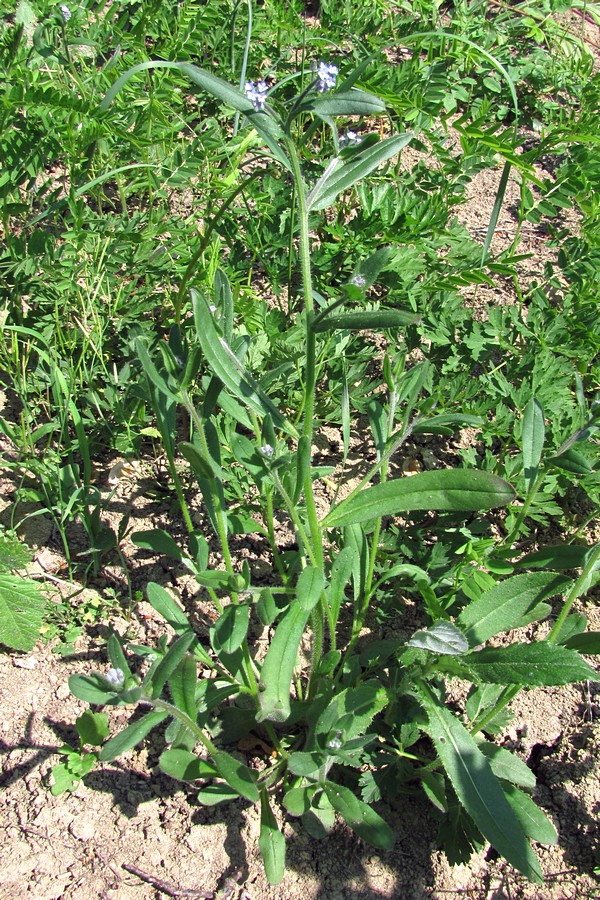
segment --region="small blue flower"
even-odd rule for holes
[[[110,668],[104,677],[109,684],[116,689],[121,689],[124,685],[125,680],[125,676],[123,670],[119,668]]]
[[[350,130],[346,132],[346,134],[341,137],[339,142],[341,147],[355,146],[360,143],[361,139],[354,131]]]
[[[321,61],[317,70],[317,76],[318,80],[317,89],[319,92],[323,93],[335,87],[338,71],[338,67],[334,65],[329,65],[322,61]]]
[[[255,84],[253,81],[247,81],[245,85],[245,92],[247,97],[252,103],[255,110],[260,111],[264,110],[268,88],[267,84],[263,79]]]
[[[274,448],[270,444],[266,444],[259,448],[259,453],[263,456],[269,459],[273,458],[274,452]]]
[[[66,5],[62,4],[60,7],[61,12],[65,23],[68,22],[72,15],[70,8]]]

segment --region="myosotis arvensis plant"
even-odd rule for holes
[[[448,434],[474,417],[417,412],[427,366],[409,368],[400,352],[383,353],[382,393],[373,398],[377,460],[359,483],[321,515],[314,495],[319,476],[311,460],[317,416],[317,380],[325,364],[319,342],[359,330],[380,331],[392,338],[419,320],[415,313],[366,302],[366,293],[393,258],[393,247],[381,248],[359,264],[349,281],[329,304],[313,287],[309,219],[400,152],[414,135],[338,135],[335,119],[384,114],[384,102],[355,86],[367,67],[363,65],[338,82],[338,67],[321,61],[297,96],[277,99],[278,87],[248,80],[243,91],[191,64],[162,62],[138,64],[117,81],[103,103],[106,108],[131,76],[152,66],[176,68],[214,98],[241,113],[267,146],[270,164],[282,166],[293,182],[302,288],[303,351],[301,408],[294,422],[267,394],[245,365],[248,338],[236,333],[232,291],[226,274],[219,268],[209,291],[192,288],[192,317],[177,309],[177,325],[156,351],[139,341],[139,360],[154,397],[153,406],[174,458],[175,410],[185,406],[192,425],[192,439],[177,445],[196,477],[210,524],[219,541],[223,569],[209,568],[209,542],[184,508],[190,546],[183,550],[163,530],[137,533],[135,543],[183,562],[212,599],[218,617],[210,631],[210,647],[202,643],[177,601],[159,584],[148,585],[147,598],[176,634],[157,648],[129,647],[150,662],[143,677],[133,672],[118,637],[109,638],[110,672],[71,678],[72,692],[94,705],[149,705],[150,711],[103,744],[98,759],[110,760],[139,743],[156,725],[169,721],[160,766],[165,773],[198,786],[198,801],[208,805],[240,797],[261,805],[260,848],[269,880],[275,884],[285,876],[285,845],[281,816],[274,816],[273,800],[316,838],[326,836],[338,814],[361,838],[386,851],[394,845],[393,829],[371,804],[419,783],[439,813],[453,824],[447,846],[452,858],[463,859],[486,840],[530,879],[540,881],[541,871],[530,841],[554,842],[555,829],[529,796],[536,780],[521,760],[483,737],[494,732],[494,720],[522,687],[586,680],[595,673],[577,650],[592,646],[583,617],[562,616],[547,640],[494,647],[491,638],[549,616],[548,598],[565,593],[569,606],[596,580],[598,548],[568,554],[569,567],[582,569],[576,582],[554,571],[523,572],[456,598],[450,607],[439,604],[424,572],[412,566],[426,600],[425,626],[408,638],[360,643],[372,598],[402,569],[402,560],[375,578],[378,549],[386,520],[400,514],[408,521],[425,510],[463,518],[512,503],[516,494],[509,482],[475,469],[434,470],[395,478],[390,467],[394,455],[413,431]],[[260,498],[264,527],[256,526],[271,544],[275,574],[269,587],[253,585],[248,563],[237,566],[230,545],[235,522],[227,503],[227,482],[239,472]],[[317,131],[316,122],[329,128],[334,152],[314,184],[306,184],[302,157]],[[272,749],[271,756],[253,768],[223,748],[254,729]],[[447,708],[445,683],[454,676],[473,683],[462,718]],[[275,511],[286,512],[296,537],[296,548],[283,554],[277,544]],[[251,633],[258,624],[269,629],[270,639],[264,657],[255,656]],[[350,426],[347,397],[341,413],[345,434]],[[524,458],[534,459],[537,451],[524,446]],[[310,660],[301,664],[303,646],[309,647]],[[547,568],[562,568],[556,554]],[[540,443],[529,427],[525,440]]]

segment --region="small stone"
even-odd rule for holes
[[[70,690],[68,684],[64,683],[59,686],[56,691],[55,694],[57,698],[62,701],[66,700],[70,695]]]
[[[13,665],[16,667],[25,669],[32,670],[36,668],[38,664],[38,659],[32,655],[28,657],[19,657],[13,658]]]
[[[82,816],[75,818],[69,827],[70,833],[76,838],[83,841],[88,841],[92,839],[95,833],[95,829],[93,824],[86,815]]]

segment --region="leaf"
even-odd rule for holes
[[[530,644],[514,644],[507,647],[490,647],[465,655],[459,659],[448,657],[443,660],[443,670],[466,674],[473,680],[490,684],[538,686],[548,686],[561,685],[596,679],[596,672],[576,651],[543,641]]]
[[[593,655],[600,654],[600,631],[590,631],[584,633],[573,635],[563,642],[567,648],[573,649],[585,654]]]
[[[152,530],[134,532],[131,536],[132,543],[136,546],[141,548],[150,550],[158,554],[163,554],[173,559],[181,560],[183,556],[181,549],[170,535],[162,529],[150,529]]]
[[[317,211],[330,206],[339,194],[370,174],[382,164],[394,156],[414,138],[414,132],[408,132],[403,134],[391,137],[377,143],[364,152],[344,163],[338,159],[336,166],[328,166],[323,176],[319,179],[307,198],[307,204],[310,210]]]
[[[232,790],[226,784],[219,782],[207,784],[207,785],[198,792],[197,798],[200,803],[206,806],[213,806],[225,802],[239,799],[239,794]]]
[[[159,766],[162,772],[174,778],[184,781],[193,781],[199,779],[211,779],[218,774],[217,769],[209,762],[200,758],[190,751],[178,748],[164,750],[159,759]]]
[[[68,679],[69,688],[72,694],[79,699],[85,702],[96,705],[108,705],[116,702],[119,695],[109,685],[105,678],[99,675],[73,675]]]
[[[261,802],[261,817],[259,837],[259,847],[264,864],[268,882],[274,885],[278,884],[283,880],[285,872],[285,862],[286,842],[284,836],[278,828],[268,800],[267,791],[263,789],[260,796]]]
[[[317,115],[330,117],[337,116],[368,116],[375,115],[385,112],[386,104],[377,96],[358,89],[352,89],[348,91],[340,91],[321,95],[311,102],[309,109]]]
[[[417,314],[396,309],[382,309],[368,311],[362,310],[336,314],[325,315],[316,319],[311,325],[311,330],[316,333],[333,330],[381,330],[389,328],[401,328],[419,322],[421,317]]]
[[[432,739],[441,762],[460,801],[481,833],[508,862],[537,884],[542,883],[542,873],[524,830],[508,801],[486,758],[471,735],[451,712],[439,705],[427,686],[421,684],[418,689],[429,720],[426,729]]]
[[[325,758],[323,752],[302,752],[298,751],[290,754],[288,761],[288,769],[290,773],[299,777],[304,777],[316,775],[325,762]]]
[[[315,728],[317,734],[327,735],[334,727],[340,727],[342,731],[341,739],[346,742],[363,735],[373,719],[389,702],[388,694],[379,681],[373,679],[365,682],[354,688],[348,688],[336,694],[318,718]]]
[[[169,677],[169,688],[174,705],[189,716],[194,721],[197,715],[196,700],[197,674],[195,659],[187,653]]]
[[[415,632],[408,642],[408,646],[414,647],[436,653],[441,654],[454,655],[466,653],[469,649],[469,645],[462,631],[450,622],[439,621],[429,628]]]
[[[259,697],[260,711],[257,715],[257,722],[266,720],[283,723],[289,716],[291,711],[290,700],[290,690],[293,672],[297,659],[300,642],[310,613],[298,603],[293,603],[280,621],[276,629],[262,666],[259,685]]]
[[[245,406],[263,416],[270,415],[275,426],[285,431],[293,437],[298,438],[297,430],[281,413],[273,403],[264,393],[256,381],[245,368],[226,341],[220,335],[205,295],[193,289],[191,293],[197,335],[207,360],[215,373],[229,391]]]
[[[95,713],[88,709],[80,716],[76,720],[75,726],[79,736],[82,746],[88,744],[92,746],[100,746],[107,739],[109,732],[108,715],[105,713]]]
[[[531,839],[539,843],[547,845],[555,845],[558,839],[556,831],[552,823],[542,810],[536,805],[529,795],[525,794],[512,784],[505,784],[503,788],[505,795],[521,825],[525,833]]]
[[[328,527],[360,523],[388,515],[419,510],[460,511],[480,511],[508,504],[515,498],[515,492],[511,485],[502,479],[484,471],[464,469],[448,469],[423,472],[408,478],[395,479],[371,486],[350,496],[332,509],[323,520],[323,525]]]
[[[482,426],[484,420],[479,416],[471,415],[460,413],[447,413],[419,420],[414,425],[412,429],[412,434],[432,434],[451,435],[461,428]]]
[[[539,464],[543,450],[545,435],[545,425],[543,408],[536,398],[532,397],[525,409],[523,419],[523,433],[522,438],[524,471],[527,491],[530,491],[537,477]]]
[[[249,624],[249,607],[244,604],[229,604],[217,620],[211,630],[211,642],[217,655],[223,650],[226,654],[230,654],[240,647],[246,636]]]
[[[341,816],[349,827],[357,833],[362,839],[376,847],[385,850],[391,849],[395,841],[394,833],[384,820],[369,806],[354,795],[350,789],[331,782],[325,782],[324,789],[326,795],[332,806]]]
[[[166,711],[160,710],[153,710],[134,723],[129,725],[122,731],[106,743],[102,748],[98,757],[100,761],[112,761],[141,742],[150,731],[164,720],[170,714]]]
[[[306,567],[301,573],[296,586],[296,601],[306,612],[310,612],[318,602],[323,591],[325,584],[322,573],[318,569],[311,567]]]
[[[496,584],[488,590],[477,600],[470,602],[460,613],[456,621],[465,631],[465,635],[471,647],[481,644],[497,634],[523,626],[548,614],[551,610],[542,601],[569,588],[572,583],[569,579],[551,573],[528,573],[514,576]]]
[[[352,575],[354,563],[355,551],[352,546],[345,546],[335,556],[331,569],[329,584],[326,589],[326,594],[327,602],[330,608],[333,621],[337,623],[339,616],[340,609],[345,593],[346,586],[349,582]]]
[[[212,754],[214,762],[219,774],[236,793],[254,803],[259,802],[259,792],[256,783],[255,774],[245,765],[233,756],[222,750],[217,750]]]
[[[160,585],[151,581],[147,586],[146,591],[148,601],[157,613],[179,634],[189,630],[191,627],[185,614],[170,594]]]
[[[574,474],[587,475],[593,471],[593,467],[585,456],[577,451],[573,448],[569,448],[560,455],[552,456],[547,459],[547,463],[556,467]]]
[[[478,747],[488,760],[495,776],[500,779],[509,783],[530,789],[534,789],[536,785],[536,779],[534,774],[522,759],[507,750],[484,740],[478,741]]]
[[[149,680],[150,684],[151,696],[155,698],[159,697],[166,682],[179,665],[183,657],[197,639],[194,632],[189,631],[177,638],[160,661],[156,667],[152,669],[146,677],[145,682]]]
[[[528,554],[515,564],[520,567],[559,569],[558,570],[580,568],[584,566],[586,557],[591,548],[587,545],[573,545],[562,544],[543,547],[538,551]]]
[[[12,649],[24,652],[30,651],[38,640],[46,609],[46,601],[37,583],[29,579],[12,574],[0,573],[0,642]]]
[[[125,680],[132,674],[118,636],[112,631],[108,639],[107,648],[108,654],[111,664],[114,669],[119,669],[124,673]]]

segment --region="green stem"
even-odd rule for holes
[[[552,629],[547,639],[548,643],[556,643],[559,637],[564,624],[576,599],[587,591],[591,585],[593,573],[597,567],[600,559],[600,545],[597,545],[592,551],[580,575],[574,584]]]
[[[520,510],[517,515],[515,523],[510,533],[501,543],[509,546],[518,537],[525,518],[532,503],[545,477],[546,473],[542,470],[538,475],[534,483],[530,489]]]
[[[499,699],[493,707],[483,719],[477,723],[477,727],[470,732],[474,734],[485,729],[486,725],[490,723],[498,714],[503,709],[515,698],[522,688],[522,685],[511,685],[505,688]]]

